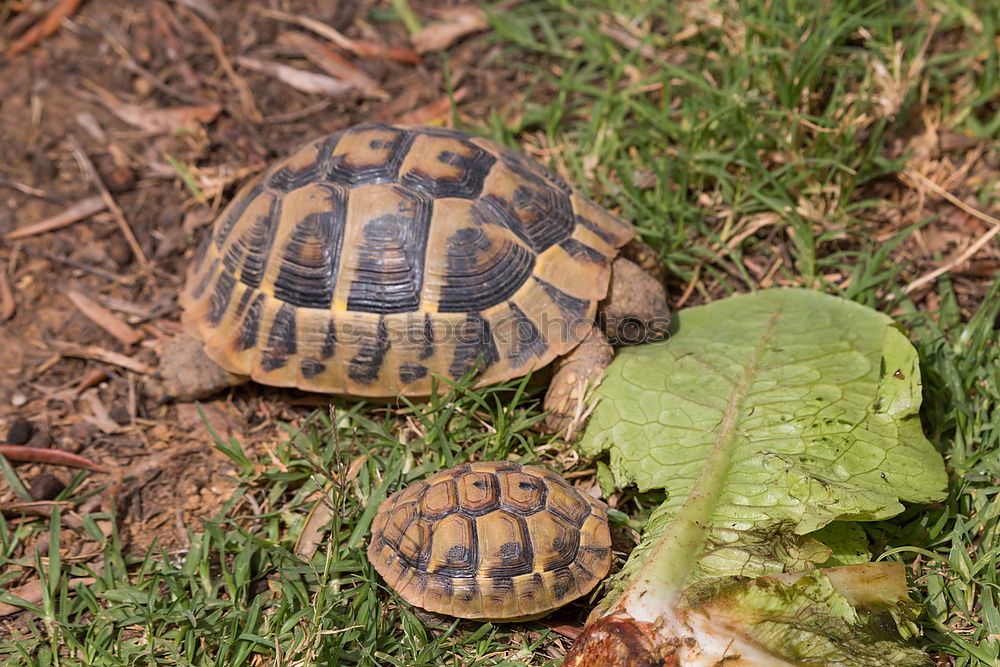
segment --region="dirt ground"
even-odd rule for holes
[[[444,27],[414,44],[399,21],[382,21],[389,2],[151,0],[143,3],[86,0],[50,35],[0,61],[0,398],[0,429],[24,430],[18,419],[31,421],[30,445],[75,454],[114,471],[111,486],[98,494],[108,475],[92,475],[75,495],[95,494],[78,512],[116,508],[121,539],[138,552],[156,540],[166,550],[184,547],[187,532],[215,513],[230,493],[232,465],[215,451],[193,405],[158,405],[143,394],[143,378],[156,370],[163,341],[180,330],[176,296],[195,247],[220,208],[249,177],[299,143],[365,120],[451,124],[453,98],[460,116],[479,124],[495,113],[515,115],[529,84],[523,71],[503,66],[500,43],[488,38],[485,22],[473,5],[410,1],[417,14]],[[896,202],[877,227],[886,240],[939,206],[943,216],[895,251],[916,278],[948,265],[969,238],[980,238],[991,228],[985,221],[941,199],[921,178],[944,184],[975,205],[976,179],[996,178],[995,154],[927,126],[900,138],[899,153],[916,149],[910,181],[877,183],[873,194]],[[272,427],[276,418],[293,420],[311,410],[312,397],[248,386],[204,405],[209,418],[221,435],[236,435],[248,449],[283,437]],[[964,314],[974,313],[1000,263],[994,251],[949,266]],[[16,0],[0,5],[0,34],[9,49],[53,8],[76,5],[65,0]],[[63,465],[20,461],[17,474],[43,498],[52,477],[68,485],[77,472]],[[937,307],[933,281],[915,286],[911,295],[931,311]],[[30,512],[7,483],[0,486],[0,507]],[[51,231],[34,231],[33,225],[76,210],[78,219]],[[95,543],[82,541],[64,554],[64,560],[92,557]],[[770,259],[748,257],[748,268],[766,280]],[[328,28],[324,35],[295,19],[309,16]],[[685,306],[697,300],[682,284],[673,286]]]
[[[0,64],[0,270],[10,298],[4,298],[0,336],[0,423],[3,429],[24,430],[23,419],[31,422],[29,445],[77,454],[116,471],[113,485],[84,504],[83,510],[117,507],[121,538],[138,552],[156,540],[167,550],[184,545],[187,531],[215,513],[229,494],[229,461],[214,450],[193,404],[158,405],[143,394],[143,378],[157,369],[162,342],[180,329],[176,296],[194,248],[221,207],[250,176],[301,142],[367,120],[451,124],[452,114],[440,47],[446,48],[452,93],[461,115],[473,120],[516,103],[523,83],[512,70],[481,66],[498,56],[500,46],[481,37],[485,22],[475,6],[409,3],[425,19],[437,19],[437,31],[416,44],[429,52],[419,54],[399,21],[378,21],[389,3],[306,0],[209,3],[205,0],[135,3],[88,0],[57,31],[17,56],[9,53]],[[255,386],[205,404],[209,418],[221,435],[236,435],[247,449],[282,436],[273,427],[275,418],[292,419],[311,410],[311,396],[289,399]],[[50,9],[74,2],[5,2],[0,21],[8,48]],[[76,471],[61,465],[27,462],[16,466],[26,486],[60,483],[69,484]],[[32,233],[30,226],[69,210],[88,212],[77,221],[50,232]],[[297,17],[310,17],[333,29],[324,36],[295,23]],[[94,493],[108,478],[98,473],[83,483],[76,495]],[[12,488],[0,484],[0,506],[20,507]],[[80,544],[65,557],[80,557],[95,545]]]

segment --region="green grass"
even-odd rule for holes
[[[938,507],[914,507],[897,519],[868,526],[874,547],[910,564],[927,649],[954,657],[957,665],[995,665],[1000,651],[997,567],[1000,560],[1000,353],[995,332],[1000,298],[996,285],[971,318],[963,317],[949,276],[938,280],[939,313],[920,311],[900,290],[911,277],[893,254],[907,234],[935,219],[911,221],[892,242],[878,242],[886,207],[872,187],[902,169],[906,155],[887,157],[890,143],[913,132],[912,123],[929,108],[947,130],[991,140],[1000,130],[1000,68],[995,41],[998,13],[992,3],[953,0],[934,4],[934,14],[916,18],[909,2],[653,2],[525,2],[492,18],[500,55],[484,67],[524,67],[534,82],[517,101],[472,128],[514,145],[553,149],[549,163],[623,217],[637,221],[644,238],[660,250],[672,276],[673,298],[691,284],[693,302],[759,287],[761,266],[772,282],[819,287],[875,307],[896,309],[920,350],[925,383],[924,424],[930,438],[947,457],[952,477],[950,499]],[[26,632],[0,644],[0,655],[13,665],[297,665],[550,665],[551,632],[541,625],[425,624],[381,583],[363,555],[368,526],[378,500],[408,482],[467,459],[523,458],[565,469],[566,452],[531,428],[541,414],[535,397],[516,384],[476,391],[460,387],[430,403],[396,411],[346,404],[288,427],[289,437],[270,457],[244,451],[237,441],[218,444],[241,467],[240,484],[227,507],[181,552],[124,553],[103,515],[83,516],[82,528],[103,547],[102,568],[59,560],[60,522],[55,519],[0,525],[0,585],[15,567],[36,570],[44,589]],[[330,531],[309,559],[296,553],[296,542],[318,501],[330,508]],[[39,531],[48,531],[49,558],[21,552]],[[621,508],[639,520],[655,498],[631,497]],[[979,205],[996,207],[995,184],[980,185]],[[97,583],[70,590],[69,579],[89,576]],[[76,502],[79,478],[63,495]]]

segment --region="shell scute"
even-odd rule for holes
[[[439,518],[458,510],[458,493],[454,479],[445,479],[431,485],[423,495],[420,510],[421,514],[429,518]]]
[[[505,512],[496,512],[476,518],[476,530],[478,535],[479,557],[478,565],[481,575],[491,577],[509,577],[531,573],[534,563],[534,559],[532,547],[526,524],[522,518]]]
[[[534,540],[535,556],[539,569],[549,571],[569,566],[576,559],[580,538],[580,531],[576,526],[563,518],[551,512],[538,512],[526,518],[527,528],[531,535],[535,536]]]
[[[521,472],[512,472],[499,478],[505,500],[505,505],[509,510],[519,514],[529,515],[542,510],[545,506],[547,491],[544,481],[538,477]]]
[[[581,527],[585,519],[591,512],[591,505],[578,493],[574,492],[571,488],[547,478],[546,483],[548,490],[546,505],[551,512],[564,518],[577,528]]]
[[[459,501],[462,510],[471,515],[476,516],[488,513],[499,507],[500,497],[499,487],[495,475],[489,472],[470,471],[458,477],[457,481]]]
[[[471,577],[475,575],[478,561],[478,543],[475,524],[472,518],[459,514],[451,514],[438,521],[434,527],[434,538],[426,571],[433,573],[444,573],[457,577]]]

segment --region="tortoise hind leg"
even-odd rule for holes
[[[593,390],[601,380],[604,370],[611,362],[614,356],[613,349],[601,331],[595,325],[579,345],[562,358],[556,361],[556,369],[544,399],[543,406],[549,413],[543,422],[543,427],[548,431],[558,433],[570,441],[585,422],[589,412],[589,400]]]

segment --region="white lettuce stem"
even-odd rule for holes
[[[716,440],[705,462],[700,475],[683,505],[664,532],[635,577],[609,612],[623,610],[637,621],[653,622],[676,604],[679,594],[689,582],[690,574],[703,550],[712,521],[730,471],[732,456],[738,442],[737,434],[743,406],[768,344],[781,313],[780,309],[771,315],[729,398]]]

